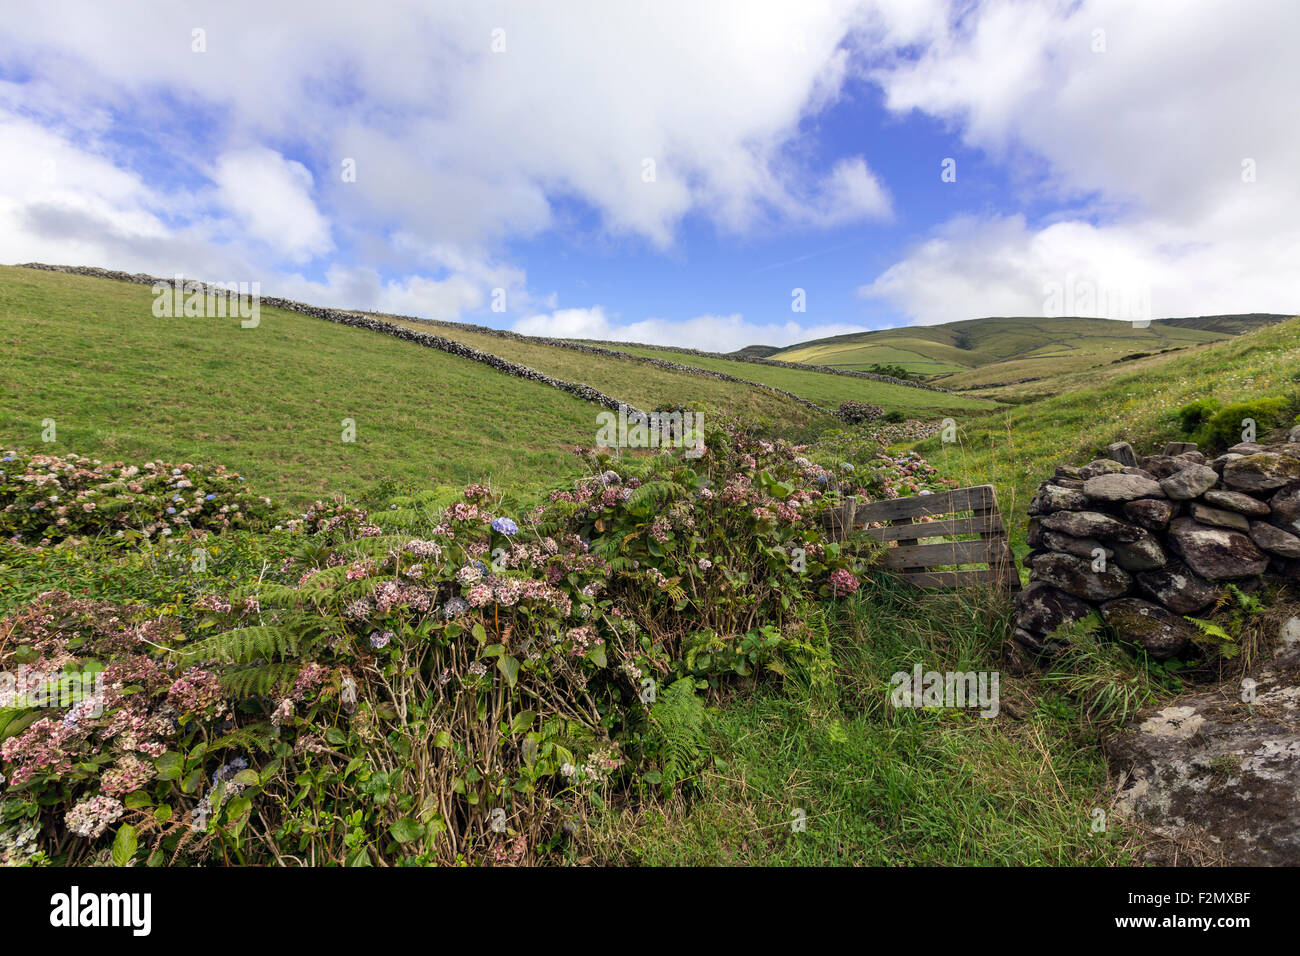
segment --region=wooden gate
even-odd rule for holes
[[[844,541],[853,533],[860,533],[888,545],[882,566],[899,572],[906,583],[921,588],[945,588],[978,585],[993,585],[1020,591],[1020,582],[992,485],[984,485],[933,494],[859,504],[855,497],[848,497],[841,508],[831,512],[827,520],[833,537]]]

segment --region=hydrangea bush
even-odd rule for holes
[[[208,862],[302,865],[518,863],[563,852],[593,806],[679,782],[696,756],[683,731],[699,690],[766,672],[819,674],[828,657],[821,605],[853,595],[876,552],[839,545],[823,535],[823,516],[846,494],[880,497],[933,479],[932,471],[913,456],[881,457],[873,445],[849,462],[843,445],[826,452],[767,441],[734,425],[710,432],[703,457],[584,451],[588,475],[530,510],[515,514],[485,485],[399,497],[370,509],[319,502],[293,523],[294,554],[246,586],[194,600],[183,618],[48,592],[0,624],[0,666],[54,680],[71,671],[99,674],[97,698],[55,707],[29,707],[30,681],[0,701],[0,842],[23,861]]]
[[[166,535],[189,529],[217,530],[266,527],[272,515],[271,499],[254,495],[244,487],[242,476],[221,467],[151,461],[140,465],[102,461],[73,454],[61,456],[45,454],[22,455],[9,450],[0,457],[0,536],[28,545],[44,545],[70,537],[112,535]]]

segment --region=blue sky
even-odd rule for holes
[[[99,3],[52,0],[39,14],[0,24],[0,260],[65,262],[260,284],[263,291],[328,304],[470,321],[533,332],[732,349],[755,341],[778,345],[858,329],[1043,312],[1052,283],[1147,294],[1154,316],[1297,309],[1300,244],[1300,132],[1289,97],[1300,81],[1292,46],[1300,33],[1300,7],[1281,0],[1218,2],[831,0],[816,5],[718,0],[650,5],[396,2],[376,11],[309,4],[131,2],[110,10]],[[956,182],[940,180],[943,159],[956,160]],[[805,290],[807,311],[791,311],[793,289]]]

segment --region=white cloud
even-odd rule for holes
[[[1300,254],[1300,178],[1292,174],[1300,142],[1292,91],[1300,87],[1300,61],[1291,48],[1300,31],[1300,7],[1290,2],[1245,2],[1226,12],[1221,4],[1191,0],[1176,7],[1102,0],[1052,5],[998,0],[971,11],[958,22],[941,20],[907,28],[877,24],[875,40],[899,48],[916,41],[922,53],[887,57],[870,73],[885,91],[887,106],[900,113],[918,109],[955,125],[967,145],[1005,162],[1018,174],[1023,201],[1069,201],[1080,211],[1034,227],[1018,216],[961,217],[939,228],[861,290],[864,296],[886,300],[919,322],[932,323],[992,314],[1041,314],[1044,283],[1080,276],[1087,282],[1150,286],[1153,313],[1163,316],[1260,310],[1291,311],[1300,306],[1294,264]],[[1256,182],[1242,182],[1242,163],[1249,158],[1257,167]]]
[[[305,262],[332,249],[329,223],[317,209],[311,196],[312,175],[302,164],[285,158],[273,150],[261,146],[223,154],[218,160],[212,178],[218,189],[218,203],[230,212],[248,237],[266,244],[277,253],[295,262]]]
[[[10,18],[0,39],[0,52],[52,83],[82,111],[101,103],[152,105],[158,92],[220,113],[229,143],[258,142],[282,152],[290,140],[311,155],[322,207],[336,210],[355,229],[399,229],[433,241],[475,244],[533,233],[552,223],[554,198],[572,195],[596,207],[607,229],[668,247],[683,216],[697,210],[734,231],[785,220],[843,222],[881,214],[881,190],[862,159],[831,174],[824,187],[835,211],[806,212],[803,182],[817,177],[787,152],[808,112],[833,102],[848,68],[842,41],[864,18],[857,0],[799,5],[776,0],[612,4],[591,0],[546,5],[524,2],[465,5],[391,4],[380,17],[365,5],[278,4],[272,21],[263,2],[235,0],[197,12],[161,1],[136,4],[132,16],[96,3],[50,3],[40,17]],[[308,223],[289,247],[301,256],[324,248],[317,226]],[[356,160],[357,181],[344,184],[338,171],[343,158]],[[205,29],[206,53],[192,52],[191,31]],[[642,181],[645,159],[655,161],[655,181]],[[504,30],[504,52],[493,52],[493,30]]]
[[[861,326],[832,324],[804,327],[794,322],[759,324],[745,321],[742,315],[703,315],[682,321],[653,318],[629,322],[612,321],[600,304],[589,308],[563,309],[527,317],[515,324],[514,330],[526,334],[565,338],[578,338],[690,347],[708,351],[728,352],[752,344],[784,346],[802,341],[861,330]]]

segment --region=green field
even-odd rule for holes
[[[266,307],[258,329],[241,329],[238,319],[154,318],[150,287],[82,276],[0,267],[0,446],[121,459],[210,462],[234,468],[274,499],[302,504],[332,491],[357,492],[385,477],[419,485],[489,480],[518,492],[541,490],[577,469],[570,448],[594,442],[597,407],[559,390],[501,374],[481,364],[369,332]],[[44,419],[55,420],[57,441],[45,446],[41,440]],[[344,418],[356,421],[355,443],[342,442]]]
[[[586,384],[645,410],[679,403],[711,409],[720,415],[746,417],[768,421],[776,431],[803,438],[813,428],[827,424],[828,416],[784,396],[752,386],[665,369],[627,359],[587,354],[536,341],[524,341],[474,330],[451,323],[430,323],[389,318],[385,320],[449,338],[541,371],[559,379]]]
[[[1133,323],[1093,318],[1002,317],[960,321],[933,326],[915,326],[844,335],[794,345],[770,357],[780,360],[863,369],[873,364],[895,364],[929,377],[934,384],[953,389],[1008,383],[1031,377],[1042,379],[1108,364],[1127,355],[1185,348],[1228,338],[1286,318],[1274,315],[1233,315],[1152,321],[1146,328],[1134,328]]]
[[[1200,348],[1107,367],[1105,374],[1080,373],[1062,380],[1066,391],[980,417],[958,418],[960,442],[951,445],[930,438],[916,448],[946,474],[970,484],[995,483],[1003,510],[1013,514],[1010,524],[1014,536],[1023,538],[1027,503],[1038,482],[1051,475],[1056,462],[1083,464],[1099,456],[1109,442],[1130,440],[1141,453],[1157,452],[1166,440],[1186,440],[1176,429],[1175,410],[1196,399],[1214,397],[1226,403],[1268,396],[1293,394],[1300,386],[1300,319],[1294,319]]]
[[[848,400],[877,404],[888,410],[899,410],[908,414],[941,416],[953,411],[995,408],[995,402],[980,398],[944,394],[936,391],[847,376],[709,357],[641,346],[619,346],[623,351],[721,372],[780,388],[827,407],[835,407]]]

